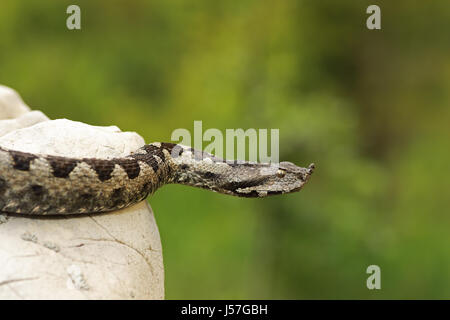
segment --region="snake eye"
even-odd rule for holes
[[[284,170],[280,169],[278,169],[276,173],[277,177],[279,178],[283,178],[285,176],[286,172]]]

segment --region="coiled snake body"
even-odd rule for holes
[[[72,214],[105,212],[123,208],[143,200],[164,184],[177,183],[203,188],[226,194],[245,197],[258,197],[299,191],[308,180],[314,169],[313,163],[307,168],[298,167],[289,162],[282,162],[277,165],[222,160],[210,154],[177,144],[167,143],[153,143],[142,147],[127,157],[110,159],[82,158],[78,159],[48,155],[39,155],[0,148],[0,212],[43,215],[48,214]]]

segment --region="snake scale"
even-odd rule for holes
[[[123,208],[139,202],[165,184],[176,183],[198,187],[226,194],[244,197],[262,197],[299,191],[311,176],[314,168],[313,163],[307,168],[299,167],[289,162],[281,162],[277,165],[249,162],[223,160],[208,153],[177,144],[159,142],[146,145],[126,157],[107,159],[62,157],[58,156],[34,154],[0,148],[0,211],[10,213],[44,215],[58,215],[106,212]]]

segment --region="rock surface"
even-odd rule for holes
[[[16,91],[6,86],[0,85],[0,119],[13,119],[18,117],[29,112],[30,108],[25,104],[19,95]]]
[[[105,214],[51,217],[43,217],[0,214],[0,299],[164,299],[164,274],[160,236],[153,213],[147,202],[143,201],[132,207]],[[45,115],[38,111],[30,111],[16,92],[9,88],[0,86],[0,120],[0,140],[0,146],[21,151],[76,157],[94,157],[101,158],[123,156],[145,144],[143,138],[134,133],[122,132],[116,127],[97,127],[64,119],[49,121]]]

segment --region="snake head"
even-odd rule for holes
[[[281,162],[277,165],[258,165],[256,175],[248,175],[253,177],[246,182],[242,181],[241,186],[243,187],[234,189],[235,195],[245,197],[265,197],[271,195],[275,195],[289,193],[299,191],[309,179],[315,168],[315,164],[310,164],[308,168],[299,167],[290,162]]]
[[[313,163],[308,166],[308,168],[299,167],[294,164],[290,162],[281,162],[276,174],[277,179],[275,179],[273,186],[284,193],[293,192],[299,191],[309,179],[315,169],[315,165]]]
[[[310,164],[308,168],[299,167],[290,162],[282,162],[275,164],[262,163],[241,161],[237,160],[223,160],[205,152],[195,150],[191,148],[178,145],[181,151],[171,157],[173,165],[172,175],[169,183],[176,183],[198,187],[214,191],[225,194],[243,197],[263,197],[299,191],[309,179],[315,168],[314,164]]]

